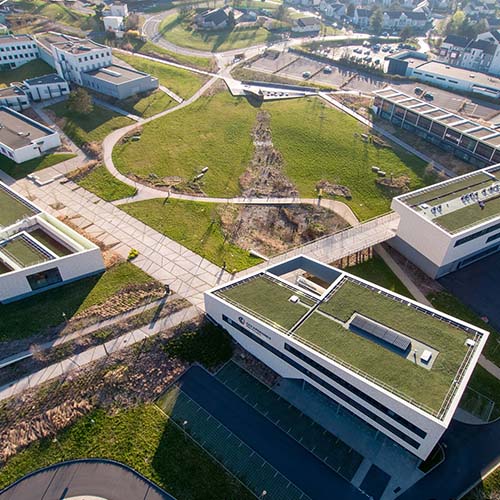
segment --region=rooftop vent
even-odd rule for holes
[[[102,72],[107,74],[111,76],[118,77],[122,76],[121,75],[121,73],[111,70],[107,68],[101,68],[101,70]]]

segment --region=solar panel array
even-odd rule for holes
[[[355,313],[355,315],[351,322],[351,326],[356,328],[405,352],[409,348],[411,344],[410,340],[394,330],[361,315]]]

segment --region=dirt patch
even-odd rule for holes
[[[316,187],[317,191],[322,193],[323,195],[332,196],[340,196],[345,198],[349,200],[353,198],[350,190],[348,187],[332,183],[324,179],[317,183]]]
[[[218,209],[224,230],[231,242],[247,250],[254,250],[268,256],[272,255],[346,227],[347,223],[333,212],[324,208],[311,205],[249,205],[239,206],[231,205]],[[247,169],[239,179],[245,197],[288,197],[298,197],[297,189],[284,173],[284,162],[282,154],[273,146],[269,112],[259,111],[252,134],[254,145],[254,155]]]
[[[394,178],[393,176],[382,178],[377,178],[375,181],[378,186],[382,189],[384,193],[391,197],[397,196],[404,193],[408,192],[410,189],[410,179],[407,175],[402,175]]]
[[[335,94],[335,99],[345,106],[355,111],[360,114],[366,118],[371,118],[371,113],[370,111],[373,100],[372,98],[368,97],[350,94],[342,94],[338,93],[340,94]]]

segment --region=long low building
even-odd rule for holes
[[[104,271],[104,265],[100,249],[94,244],[52,216],[44,212],[4,184],[0,182],[0,303],[7,303]]]
[[[436,145],[462,159],[481,168],[500,162],[500,128],[494,129],[465,118],[410,95],[404,93],[392,87],[387,87],[381,90],[375,91],[373,110],[379,116],[390,121],[395,125],[411,132],[431,143]]]
[[[389,243],[434,279],[452,272],[500,250],[500,164],[395,197],[392,202],[392,208],[401,216],[396,236]]]
[[[18,164],[40,156],[48,151],[61,145],[61,141],[58,132],[35,121],[10,108],[4,106],[0,106],[0,153],[6,156]]]
[[[274,266],[213,289],[205,294],[205,312],[247,350],[283,377],[304,380],[422,460],[428,456],[450,423],[488,336],[487,332],[340,270],[303,256],[299,256]]]

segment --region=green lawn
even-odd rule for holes
[[[185,99],[191,97],[202,85],[207,80],[205,76],[183,69],[162,63],[145,59],[137,56],[133,56],[115,52],[115,56],[129,64],[138,70],[148,73],[159,79],[160,84],[168,88],[181,97]]]
[[[250,500],[254,498],[241,484],[234,479],[201,448],[183,434],[156,406],[149,404],[141,404],[134,408],[106,413],[101,410],[95,411],[58,434],[56,443],[51,439],[40,440],[10,459],[1,470],[0,489],[26,474],[36,469],[65,460],[96,457],[116,460],[132,467],[180,500],[214,500],[227,499]]]
[[[94,17],[90,16],[69,8],[61,3],[53,3],[40,0],[14,0],[13,3],[15,7],[31,14],[45,17],[52,21],[86,30],[90,30],[96,28],[96,23]]]
[[[154,44],[150,41],[145,41],[137,39],[128,41],[133,46],[133,50],[136,52],[154,57],[162,58],[170,61],[208,71],[215,69],[215,60],[211,57],[205,57],[188,55],[176,53]],[[114,55],[119,55],[115,53]]]
[[[78,185],[107,201],[112,201],[133,196],[137,191],[135,188],[124,183],[112,176],[109,172],[103,165],[99,165],[81,179],[76,181]]]
[[[255,313],[266,321],[288,330],[308,311],[313,302],[305,296],[294,290],[289,289],[263,276],[242,283],[237,286],[224,290],[217,294],[232,301]],[[300,302],[295,304],[289,301],[291,295],[296,295],[300,297]]]
[[[500,381],[481,366],[477,365],[469,382],[468,387],[478,392],[495,403],[495,406],[491,416],[491,420],[500,417]]]
[[[161,90],[157,90],[147,95],[136,95],[124,100],[119,101],[118,106],[132,114],[145,118],[150,117],[159,113],[176,105],[178,103]]]
[[[40,59],[36,59],[21,66],[15,69],[12,69],[0,71],[0,88],[9,86],[10,83],[15,82],[21,82],[28,79],[48,74],[54,73],[56,70]]]
[[[211,196],[235,197],[240,193],[239,178],[248,164],[253,153],[253,146],[250,134],[254,124],[256,112],[244,99],[234,99],[225,91],[214,96],[202,97],[187,107],[144,125],[140,141],[117,145],[113,152],[113,161],[122,174],[136,174],[146,178],[152,173],[161,178],[168,176],[180,176],[189,182],[205,166],[210,167],[202,181],[203,191]]]
[[[6,227],[27,216],[32,216],[35,212],[27,205],[16,198],[8,191],[1,188],[0,191],[0,226]]]
[[[370,260],[369,260],[359,264],[346,268],[345,271],[383,287],[399,294],[413,299],[413,297],[408,290],[382,259],[382,258],[375,254]]]
[[[47,328],[59,325],[63,320],[63,312],[68,319],[94,305],[103,303],[112,296],[131,285],[155,282],[155,280],[131,263],[122,263],[112,267],[102,274],[77,281],[22,300],[6,304],[0,304],[0,341],[4,341],[28,337]]]
[[[165,39],[174,44],[183,47],[213,52],[244,48],[255,45],[261,44],[272,39],[273,35],[268,31],[261,27],[257,27],[250,29],[244,29],[236,27],[232,30],[226,29],[214,32],[202,32],[194,30],[189,26],[189,22],[184,20],[177,14],[173,14],[164,19],[160,26],[160,32]]]
[[[416,157],[397,149],[381,148],[369,143],[363,142],[360,135],[367,132],[367,128],[348,115],[340,111],[326,107],[319,99],[312,98],[271,103],[266,107],[272,114],[271,125],[274,143],[284,156],[287,174],[296,184],[302,196],[316,196],[316,182],[323,179],[346,186],[351,190],[352,200],[346,201],[360,219],[366,219],[380,214],[389,210],[392,197],[380,189],[375,182],[376,176],[371,170],[371,166],[376,165],[389,174],[396,176],[404,174],[411,178],[410,188],[415,189],[424,186],[423,178],[426,164]]]
[[[115,130],[135,123],[131,119],[104,108],[94,105],[93,111],[88,115],[82,115],[76,114],[68,110],[66,102],[61,102],[47,108],[54,112],[60,118],[64,118],[63,130],[75,143],[76,145],[81,146],[86,143],[95,142],[100,142],[109,134]]]
[[[218,204],[191,202],[172,199],[166,202],[162,199],[154,199],[122,205],[119,207],[132,216],[219,266],[223,266],[224,262],[228,271],[234,272],[242,270],[259,263],[260,259],[250,256],[248,252],[226,241],[221,225],[220,218],[217,212]]]
[[[446,313],[456,317],[462,320],[477,326],[490,332],[488,339],[482,354],[491,361],[500,367],[500,334],[490,325],[486,323],[472,310],[461,302],[452,294],[446,291],[429,294],[427,297],[435,308]]]
[[[423,186],[425,164],[415,157],[397,150],[382,148],[363,142],[359,136],[367,130],[353,118],[337,110],[325,107],[319,99],[312,98],[282,102],[266,103],[261,107],[270,112],[273,141],[284,157],[286,173],[297,186],[301,195],[305,197],[317,196],[316,185],[322,179],[347,186],[352,191],[352,200],[344,200],[362,220],[389,211],[392,197],[375,184],[376,176],[371,170],[371,165],[377,165],[388,173],[397,176],[404,174],[411,178],[411,190]],[[161,178],[167,176],[180,176],[188,182],[206,165],[209,169],[202,182],[203,191],[208,195],[229,197],[240,194],[239,178],[246,168],[253,153],[253,144],[250,136],[258,110],[242,98],[233,98],[226,91],[207,97],[202,97],[188,107],[145,125],[140,140],[115,147],[113,158],[116,166],[123,174],[135,174],[147,178],[151,173]],[[157,137],[163,137],[159,144]]]
[[[0,169],[15,179],[20,179],[32,173],[52,166],[75,157],[76,155],[72,153],[53,153],[18,164],[3,155],[0,156]]]

